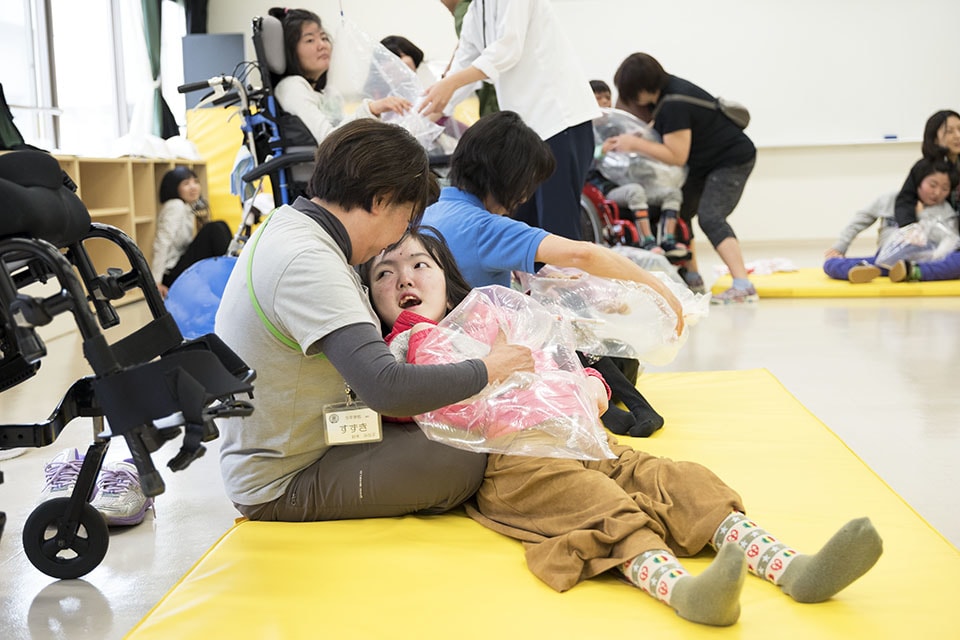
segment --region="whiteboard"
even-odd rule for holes
[[[960,0],[724,0],[553,0],[554,9],[581,56],[583,68],[589,79],[604,79],[616,91],[611,79],[624,57],[637,51],[654,55],[667,72],[689,80],[715,95],[740,101],[750,109],[752,118],[746,133],[761,147],[880,143],[887,139],[920,141],[926,119],[938,109],[960,110]]]

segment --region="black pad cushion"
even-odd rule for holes
[[[82,239],[90,228],[90,215],[78,196],[63,184],[64,174],[55,158],[45,152],[32,150],[21,150],[0,155],[0,237],[17,235],[42,239],[62,248]]]

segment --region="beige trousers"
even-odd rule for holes
[[[710,541],[718,526],[733,511],[744,511],[740,496],[703,465],[653,456],[610,441],[617,459],[589,461],[489,454],[484,480],[476,495],[476,504],[467,503],[468,514],[486,527],[524,542],[528,569],[551,587],[562,592],[585,580],[617,566],[648,550],[667,549],[678,557],[691,556],[702,550]]]

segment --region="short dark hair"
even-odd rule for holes
[[[280,20],[283,26],[284,42],[284,49],[286,60],[286,75],[298,75],[305,78],[297,53],[297,49],[304,23],[315,23],[319,28],[323,29],[321,20],[317,14],[305,9],[290,9],[279,7],[274,7],[268,10],[268,14]],[[319,91],[325,88],[327,80],[327,72],[324,72],[313,85],[315,90]]]
[[[180,199],[181,197],[178,190],[180,183],[191,178],[198,178],[197,174],[189,168],[182,166],[178,166],[165,173],[161,181],[159,189],[159,199],[161,204],[174,199]]]
[[[960,114],[951,110],[940,110],[929,117],[925,125],[923,137],[922,150],[923,157],[929,159],[940,159],[945,158],[948,151],[937,143],[937,139],[939,130],[946,122],[949,117],[955,117],[960,119]]]
[[[609,86],[605,81],[601,80],[590,80],[589,83],[592,90],[594,94],[601,93],[606,93],[611,94],[612,92]]]
[[[513,111],[505,110],[483,116],[464,132],[451,158],[449,176],[451,185],[484,200],[489,196],[511,213],[532,196],[541,183],[551,176],[556,167],[556,161],[549,146]]]
[[[383,46],[399,57],[406,55],[412,59],[415,67],[419,67],[424,58],[424,54],[422,50],[405,37],[397,35],[391,35],[385,37],[380,41]]]
[[[662,91],[669,81],[669,76],[657,60],[648,54],[644,53],[634,53],[623,60],[614,75],[614,83],[617,88],[621,101],[627,104],[635,103],[641,91],[649,92]]]
[[[959,176],[957,169],[951,162],[944,158],[930,159],[932,158],[923,158],[916,163],[912,173],[916,179],[918,188],[920,182],[930,175],[937,173],[945,173],[948,177],[952,191],[957,185]]]
[[[348,209],[359,207],[370,212],[375,202],[381,198],[392,204],[412,203],[414,207],[411,224],[418,225],[425,207],[437,198],[439,190],[435,174],[430,171],[428,157],[419,142],[402,127],[375,119],[365,118],[348,122],[329,133],[319,146],[315,156],[316,164],[308,186],[308,195]]]
[[[444,273],[446,284],[446,302],[451,309],[457,306],[467,295],[472,289],[460,271],[455,258],[450,250],[442,233],[436,228],[426,225],[421,226],[409,229],[400,240],[386,249],[385,253],[389,253],[407,239],[413,239],[419,241],[424,248],[435,261]],[[370,287],[372,267],[379,256],[366,262],[358,268],[361,279],[365,286]],[[387,327],[385,329],[388,333],[391,328]]]

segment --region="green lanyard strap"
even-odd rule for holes
[[[247,288],[250,300],[262,323],[274,337],[287,347],[297,351],[301,350],[298,343],[282,333],[271,321],[264,312],[257,298],[253,287],[252,278],[252,268],[255,249],[267,225],[275,213],[271,213],[264,221],[260,229],[254,238],[249,249],[249,257],[246,268]]]

